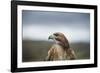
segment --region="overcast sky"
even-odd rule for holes
[[[70,42],[89,42],[90,38],[90,14],[88,13],[81,13],[65,12],[57,12],[39,11],[23,10],[22,13],[22,17],[23,33],[23,39],[38,40],[48,40],[49,35],[50,35],[55,32],[61,32],[68,38]]]

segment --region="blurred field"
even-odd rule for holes
[[[43,61],[47,55],[47,53],[49,49],[52,45],[53,43],[52,42],[44,41],[37,41],[23,40],[22,45],[22,61],[25,62],[39,61]],[[71,49],[72,47],[75,51],[77,56],[77,59],[89,59],[90,57],[90,44],[85,42],[83,43],[84,42],[79,42],[77,43],[73,43],[69,44],[71,45]]]

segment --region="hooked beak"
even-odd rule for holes
[[[47,38],[50,39],[55,39],[55,36],[53,35],[51,35]]]

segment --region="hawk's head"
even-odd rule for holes
[[[51,35],[50,35],[48,39],[52,39],[55,43],[60,45],[64,47],[65,48],[69,48],[69,43],[67,39],[63,33],[57,32],[55,33],[54,33]]]

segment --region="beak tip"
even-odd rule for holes
[[[53,36],[51,34],[48,38],[48,40],[51,39],[53,39]]]
[[[51,39],[49,35],[48,40]]]

